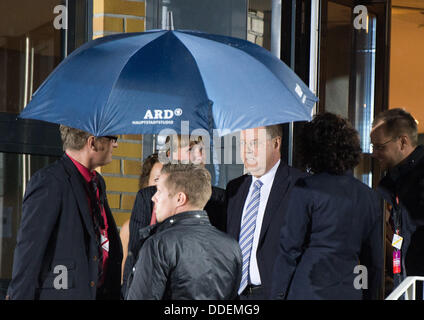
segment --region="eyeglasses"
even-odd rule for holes
[[[116,136],[103,136],[101,137],[106,138],[110,140],[114,143],[116,143],[118,139],[118,137]]]
[[[400,137],[395,137],[383,143],[379,144],[372,144],[371,142],[371,146],[373,150],[379,151],[384,150],[385,146],[389,143],[399,138]]]
[[[272,139],[266,138],[265,140],[263,139],[255,139],[248,142],[250,143],[248,143],[244,140],[240,140],[240,147],[245,147],[247,146],[252,149],[258,148],[260,145],[261,147],[264,145],[269,141],[273,140]]]

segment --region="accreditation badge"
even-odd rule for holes
[[[101,243],[102,249],[106,251],[107,252],[109,252],[109,240],[105,235],[101,234]]]
[[[397,249],[400,250],[402,245],[403,239],[404,238],[398,235],[399,234],[394,234],[392,242],[392,246]]]

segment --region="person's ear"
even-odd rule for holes
[[[400,136],[401,148],[401,150],[405,150],[405,149],[410,143],[408,136],[404,135],[402,136]]]
[[[281,137],[277,136],[275,139],[273,147],[278,150],[280,150],[281,144]]]
[[[90,136],[87,141],[88,145],[90,150],[95,151],[97,151],[97,148],[95,143],[96,141],[94,136]]]
[[[188,199],[187,195],[183,192],[179,192],[177,196],[177,202],[178,206],[182,206],[187,204],[188,200]]]

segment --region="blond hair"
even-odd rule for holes
[[[80,150],[83,148],[91,134],[82,130],[77,129],[69,127],[64,125],[60,125],[60,128],[59,128],[63,145],[63,150],[66,151],[67,149],[76,150]]]
[[[170,135],[166,137],[165,145],[166,147],[166,152],[168,154],[173,146],[173,150],[186,147],[187,145],[191,147],[199,143],[203,142],[202,136],[191,136],[187,135],[173,134],[175,135]],[[176,146],[173,145],[175,142],[176,139]]]
[[[161,174],[167,175],[165,182],[171,196],[175,195],[178,192],[183,192],[187,197],[190,204],[195,207],[204,208],[211,196],[212,191],[211,186],[211,176],[207,169],[202,166],[191,164],[165,164],[161,170]]]

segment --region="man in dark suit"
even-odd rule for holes
[[[391,210],[389,222],[391,229],[390,231],[403,239],[400,243],[400,247],[385,248],[389,251],[394,250],[400,261],[400,266],[394,270],[394,287],[398,286],[407,276],[424,276],[424,147],[418,143],[418,133],[417,122],[411,114],[400,108],[385,110],[375,117],[370,135],[373,148],[372,156],[377,160],[385,174],[379,183],[378,190],[391,206]],[[422,296],[422,288],[418,291],[417,300]],[[417,286],[421,287],[421,283],[417,281]],[[391,264],[397,262],[392,259]]]
[[[280,160],[281,155],[280,150],[282,138],[282,129],[280,125],[271,126],[245,130],[241,132],[240,143],[241,157],[246,169],[251,175],[244,175],[229,182],[226,189],[227,205],[227,232],[239,242],[243,256],[243,266],[242,279],[239,291],[240,299],[267,299],[271,287],[273,266],[278,250],[280,228],[287,201],[287,195],[298,178],[305,175],[299,170],[289,167]]]
[[[15,251],[12,279],[8,289],[8,299],[18,300],[25,299],[120,299],[120,275],[122,256],[122,248],[116,225],[107,202],[104,179],[93,169],[111,163],[113,149],[117,147],[117,136],[97,137],[77,129],[61,126],[60,128],[65,154],[61,159],[35,173],[30,180],[24,196],[22,218]]]

